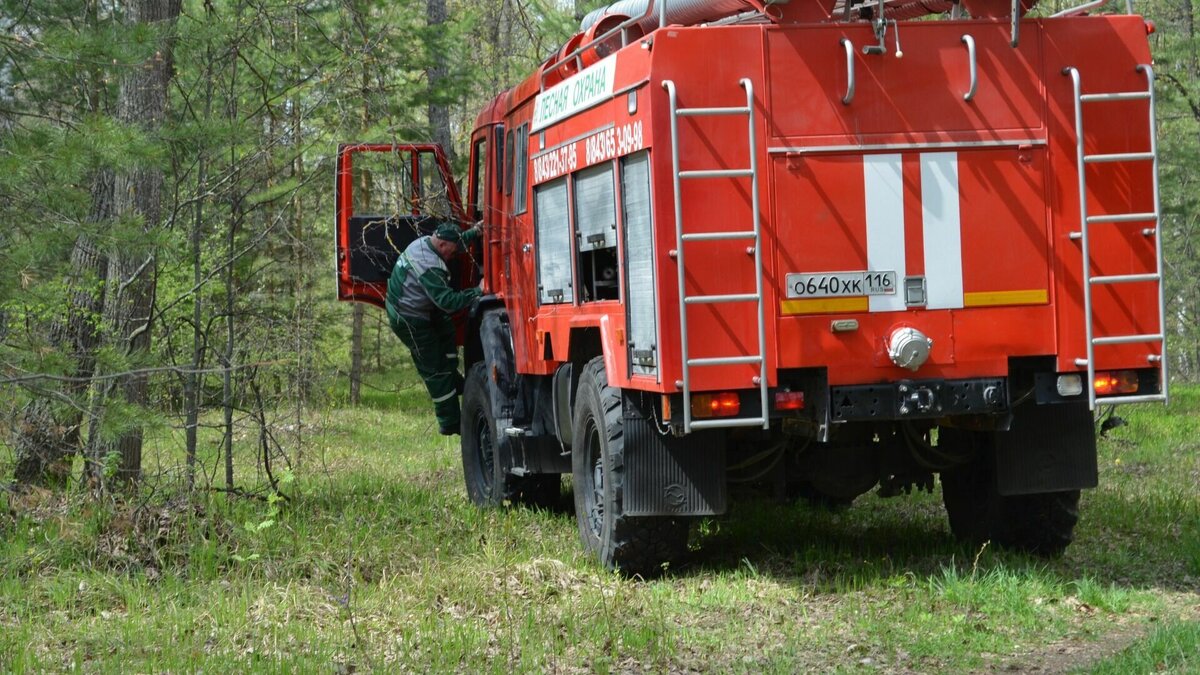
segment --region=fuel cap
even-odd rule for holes
[[[896,328],[891,334],[888,340],[888,355],[897,366],[915,371],[923,365],[929,357],[933,341],[920,331],[910,327]]]

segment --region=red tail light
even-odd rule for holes
[[[1099,396],[1107,396],[1115,394],[1132,394],[1138,391],[1138,379],[1136,371],[1120,371],[1100,372],[1096,373],[1094,384],[1095,393]]]
[[[779,391],[774,393],[774,405],[776,410],[785,411],[802,410],[805,406],[805,401],[804,392]]]
[[[738,415],[740,411],[740,397],[734,392],[722,392],[713,394],[701,394],[693,395],[691,403],[691,411],[692,417],[699,418],[724,417],[730,417]]]

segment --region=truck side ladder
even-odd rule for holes
[[[1082,94],[1079,70],[1073,67],[1064,68],[1063,73],[1071,78],[1073,87],[1079,200],[1081,229],[1070,236],[1081,241],[1087,359],[1076,359],[1076,366],[1087,366],[1089,407],[1093,411],[1096,405],[1126,403],[1168,401],[1168,370],[1166,344],[1165,299],[1163,283],[1164,269],[1158,170],[1159,162],[1156,133],[1154,81],[1154,70],[1148,65],[1140,65],[1136,68],[1147,78],[1147,89],[1143,91]],[[1087,200],[1086,165],[1094,163],[1146,162],[1152,162],[1153,212],[1100,215],[1088,215]],[[1084,147],[1083,105],[1132,100],[1149,100],[1149,151],[1143,152],[1086,155]],[[1092,289],[1099,284],[1154,283],[1158,292],[1159,333],[1096,336],[1092,303]],[[1093,225],[1152,221],[1153,225],[1142,230],[1144,236],[1156,238],[1156,268],[1153,272],[1117,275],[1091,276],[1089,228]],[[1159,354],[1147,353],[1147,362],[1158,364],[1160,371],[1160,390],[1158,394],[1097,397],[1094,387],[1096,373],[1095,346],[1137,343],[1158,344],[1160,349]]]
[[[678,108],[675,82],[665,79],[662,84],[669,97],[676,240],[676,248],[673,253],[677,263],[682,377],[676,384],[683,391],[683,433],[689,433],[695,429],[727,427],[769,427],[767,392],[765,313],[763,297],[763,270],[759,207],[759,184],[753,84],[748,78],[741,78],[738,83],[745,91],[747,104],[743,107],[708,107]],[[753,293],[686,296],[685,291],[685,242],[711,240],[745,240],[751,242],[754,259],[755,289]],[[719,232],[685,233],[682,220],[681,180],[746,177],[751,178],[752,212],[752,229]],[[749,168],[742,169],[680,170],[678,118],[693,116],[743,116],[748,120]],[[695,304],[742,303],[757,303],[757,354],[696,358],[689,357],[689,338],[686,306]],[[692,421],[690,368],[756,363],[759,374],[752,379],[760,394],[760,416],[751,418],[722,418]]]

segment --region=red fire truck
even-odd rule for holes
[[[789,0],[626,0],[588,15],[581,31],[521,83],[499,95],[479,114],[472,136],[465,207],[439,148],[425,145],[341,145],[337,170],[338,297],[382,306],[387,276],[400,250],[428,226],[427,204],[436,196],[464,226],[481,219],[486,237],[459,265],[463,284],[481,280],[487,294],[462,325],[466,371],[461,448],[467,494],[479,505],[554,498],[569,473],[582,545],[609,567],[649,573],[685,553],[690,521],[726,512],[730,484],[752,482],[815,501],[842,505],[877,486],[884,497],[930,487],[939,474],[951,529],[958,538],[1054,555],[1071,542],[1080,492],[1098,482],[1093,410],[1102,405],[1168,400],[1152,65],[1147,36],[1154,26],[1131,12],[1095,15],[1103,0],[1033,19],[1016,0]],[[379,155],[390,157],[405,186],[388,209],[366,206],[361,193],[381,181],[360,168]]]

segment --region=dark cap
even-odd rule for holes
[[[461,228],[451,223],[444,222],[435,229],[433,235],[441,240],[453,243],[460,249],[463,247],[463,232]]]

